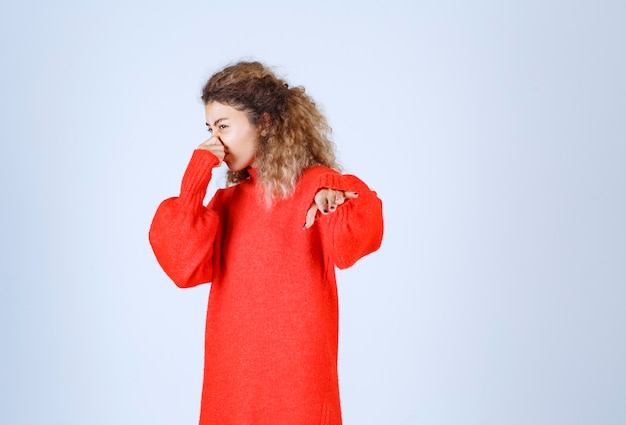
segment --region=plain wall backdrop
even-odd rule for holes
[[[345,425],[625,424],[626,412],[626,3],[618,1],[310,1],[69,1],[6,1],[0,5],[0,136],[0,182],[2,201],[0,228],[0,423],[10,425],[51,424],[197,424],[203,360],[204,319],[209,285],[182,291],[173,285],[157,265],[147,241],[148,226],[159,201],[176,194],[191,151],[207,137],[199,91],[212,72],[238,59],[258,59],[273,67],[293,85],[304,85],[328,116],[345,172],[356,174],[378,192],[384,203],[386,234],[381,249],[338,275],[340,295],[340,380]]]

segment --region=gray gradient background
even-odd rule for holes
[[[272,65],[294,85],[303,84],[324,109],[332,125],[344,170],[361,176],[385,201],[386,234],[382,249],[338,276],[341,302],[340,381],[346,425],[446,424],[626,424],[626,80],[626,5],[620,1],[480,1],[290,2],[196,1],[20,2],[13,0],[0,4],[1,112],[0,184],[2,189],[0,277],[1,375],[0,424],[193,424],[197,422],[203,359],[203,330],[208,286],[183,291],[176,288],[159,268],[146,241],[153,210],[163,198],[175,195],[192,150],[207,137],[199,91],[208,75],[231,60],[254,57]]]

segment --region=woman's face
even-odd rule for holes
[[[215,137],[224,145],[225,154],[224,161],[231,171],[240,171],[250,166],[255,167],[254,163],[255,159],[259,136],[259,127],[250,123],[246,114],[228,105],[217,102],[211,102],[205,105],[206,124],[209,131]]]

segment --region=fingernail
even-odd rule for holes
[[[326,210],[325,208],[323,211],[324,214],[327,214],[328,212],[327,208]]]
[[[332,211],[334,211],[336,207],[335,206],[331,206],[330,209]]]
[[[305,222],[302,227],[302,229],[306,229],[306,224],[308,223]]]

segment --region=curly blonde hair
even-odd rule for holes
[[[245,113],[252,125],[261,125],[264,129],[259,136],[256,155],[257,169],[257,177],[264,188],[266,200],[270,203],[274,200],[288,197],[292,193],[299,178],[306,168],[316,165],[321,165],[337,170],[341,170],[335,158],[335,146],[330,137],[332,131],[324,115],[320,112],[312,98],[305,91],[304,87],[289,87],[285,81],[277,77],[269,68],[258,62],[240,62],[226,67],[212,76],[203,88],[202,99],[205,105],[211,102],[217,102],[228,105]],[[235,172],[227,171],[227,184],[232,185],[249,178],[248,169]],[[269,120],[264,119],[265,114],[269,114]]]

